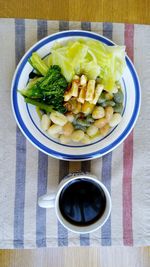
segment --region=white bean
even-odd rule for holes
[[[92,125],[90,126],[89,126],[87,130],[87,134],[92,137],[93,136],[97,134],[98,130],[98,128],[96,126]]]
[[[91,141],[88,135],[86,134],[84,134],[84,136],[81,140],[81,141],[83,144],[87,144],[91,143]]]
[[[42,117],[41,122],[41,128],[45,131],[48,129],[51,123],[51,122],[49,118],[45,113]]]
[[[105,116],[105,112],[104,108],[100,106],[96,106],[93,111],[92,113],[92,117],[95,119],[99,119],[104,117]]]
[[[105,117],[108,123],[110,121],[113,115],[114,109],[110,106],[109,106],[105,108]]]
[[[108,133],[110,128],[109,124],[106,124],[102,129],[101,127],[100,132],[102,136],[104,136]]]
[[[122,118],[120,114],[118,113],[114,113],[110,121],[109,122],[110,127],[114,127],[117,126],[120,122]]]
[[[70,140],[71,140],[69,136],[61,135],[60,136],[60,141],[62,144],[66,144],[70,142]]]
[[[63,127],[63,134],[66,136],[70,136],[72,133],[74,129],[74,128],[71,122],[67,122]]]
[[[94,122],[94,126],[99,127],[97,128],[101,128],[104,127],[107,122],[106,118],[101,118],[99,119]]]
[[[73,114],[68,114],[70,113],[66,114],[66,116],[69,122],[73,122],[74,118]]]
[[[58,125],[63,126],[67,123],[67,119],[66,116],[65,116],[57,111],[53,111],[50,115],[50,119],[53,120],[51,121]]]
[[[49,134],[49,136],[53,138],[58,139],[60,135],[58,134]]]
[[[52,124],[54,125],[50,126],[48,130],[47,131],[48,134],[53,137],[58,134],[58,135],[61,134],[62,130],[62,127],[59,125]]]
[[[81,130],[76,130],[72,133],[71,137],[72,141],[77,142],[78,142],[82,140],[84,136],[84,132]]]

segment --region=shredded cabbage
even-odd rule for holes
[[[114,89],[116,81],[120,79],[123,73],[124,69],[126,65],[125,58],[125,46],[108,46],[99,41],[87,39],[79,39],[74,41],[73,40],[69,41],[64,45],[58,43],[53,46],[50,54],[48,60],[48,66],[55,65],[59,65],[62,71],[63,76],[64,75],[68,82],[70,82],[75,74],[85,74],[88,79],[95,79],[99,76],[104,84],[105,90],[110,91]]]

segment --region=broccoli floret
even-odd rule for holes
[[[55,65],[49,68],[46,75],[43,77],[39,79],[24,90],[20,91],[23,96],[28,98],[29,99],[35,100],[39,103],[42,103],[48,105],[52,105],[54,109],[62,113],[63,113],[67,110],[66,109],[63,105],[64,99],[64,93],[68,85],[68,84],[65,78],[61,73],[61,70],[59,66]]]

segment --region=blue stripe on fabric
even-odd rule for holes
[[[106,155],[102,157],[102,181],[104,185],[105,185],[111,195],[111,170],[112,156],[112,152],[111,152]],[[107,221],[102,228],[101,231],[102,244],[103,246],[107,246],[111,245],[111,214]]]
[[[69,30],[69,22],[67,21],[59,21],[59,31],[62,31]]]
[[[107,188],[110,194],[111,194],[111,172],[112,156],[112,152],[110,152],[102,157],[102,181]],[[110,216],[107,221],[102,228],[101,231],[102,245],[105,246],[110,246],[111,244],[111,216]],[[103,23],[103,35],[108,38],[112,40],[112,35],[113,27],[112,23]]]
[[[16,131],[16,177],[15,192],[15,196],[14,217],[14,247],[17,248],[23,248],[24,246],[24,216],[25,194],[25,187],[26,165],[26,140],[19,128],[17,126]],[[24,55],[25,51],[25,24],[24,20],[16,19],[15,22],[15,46],[16,66],[23,55]]]
[[[81,22],[81,29],[87,31],[91,31],[91,23],[89,22]]]
[[[66,228],[58,221],[58,246],[68,246],[68,232]],[[59,182],[61,182],[61,181],[69,172],[69,163],[68,161],[64,161],[60,160],[59,163]]]
[[[48,156],[41,152],[39,152],[38,157],[38,184],[37,197],[37,201],[39,197],[47,193],[47,185],[48,167]],[[46,247],[46,209],[39,207],[37,203],[36,218],[36,243],[37,247]]]
[[[45,20],[38,20],[37,23],[37,37],[38,41],[47,36],[47,21]]]
[[[39,151],[38,158],[38,183],[37,198],[37,202],[39,197],[47,193],[47,187],[48,167],[48,156],[43,153]],[[36,243],[37,247],[46,247],[46,209],[44,209],[38,206],[38,204],[37,203],[36,218]],[[47,36],[47,21],[43,20],[38,20],[37,23],[37,39],[39,40]]]
[[[105,37],[110,39],[111,41],[112,39],[113,24],[111,23],[103,23],[103,34]]]
[[[89,246],[90,244],[90,235],[88,234],[80,234],[80,245],[83,246]],[[90,172],[91,170],[91,161],[83,161],[85,162],[81,162],[81,171],[84,172]],[[91,23],[89,22],[81,22],[81,29],[87,31],[91,31]]]

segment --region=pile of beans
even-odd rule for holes
[[[123,94],[120,85],[117,85],[115,90],[113,93],[109,93],[103,90],[96,104],[93,104],[85,100],[83,104],[77,101],[77,100],[74,96],[66,102],[67,111],[64,115],[56,111],[53,111],[49,114],[42,114],[41,125],[42,129],[47,132],[50,137],[59,139],[60,143],[67,144],[71,142],[79,142],[85,144],[90,144],[95,138],[102,137],[108,134],[111,128],[115,127],[120,123],[122,116],[121,116],[123,105]]]
[[[64,105],[68,111],[64,114],[60,113],[57,111],[53,111],[49,114],[42,114],[41,125],[42,129],[47,132],[48,135],[53,138],[58,138],[61,143],[66,144],[72,142],[79,142],[85,144],[90,144],[95,138],[99,138],[105,136],[111,129],[119,124],[121,120],[121,115],[123,107],[123,95],[120,84],[116,82],[116,86],[111,94],[105,90],[103,85],[95,80],[90,80],[88,81],[85,75],[80,76],[75,75],[71,85],[64,95]]]

